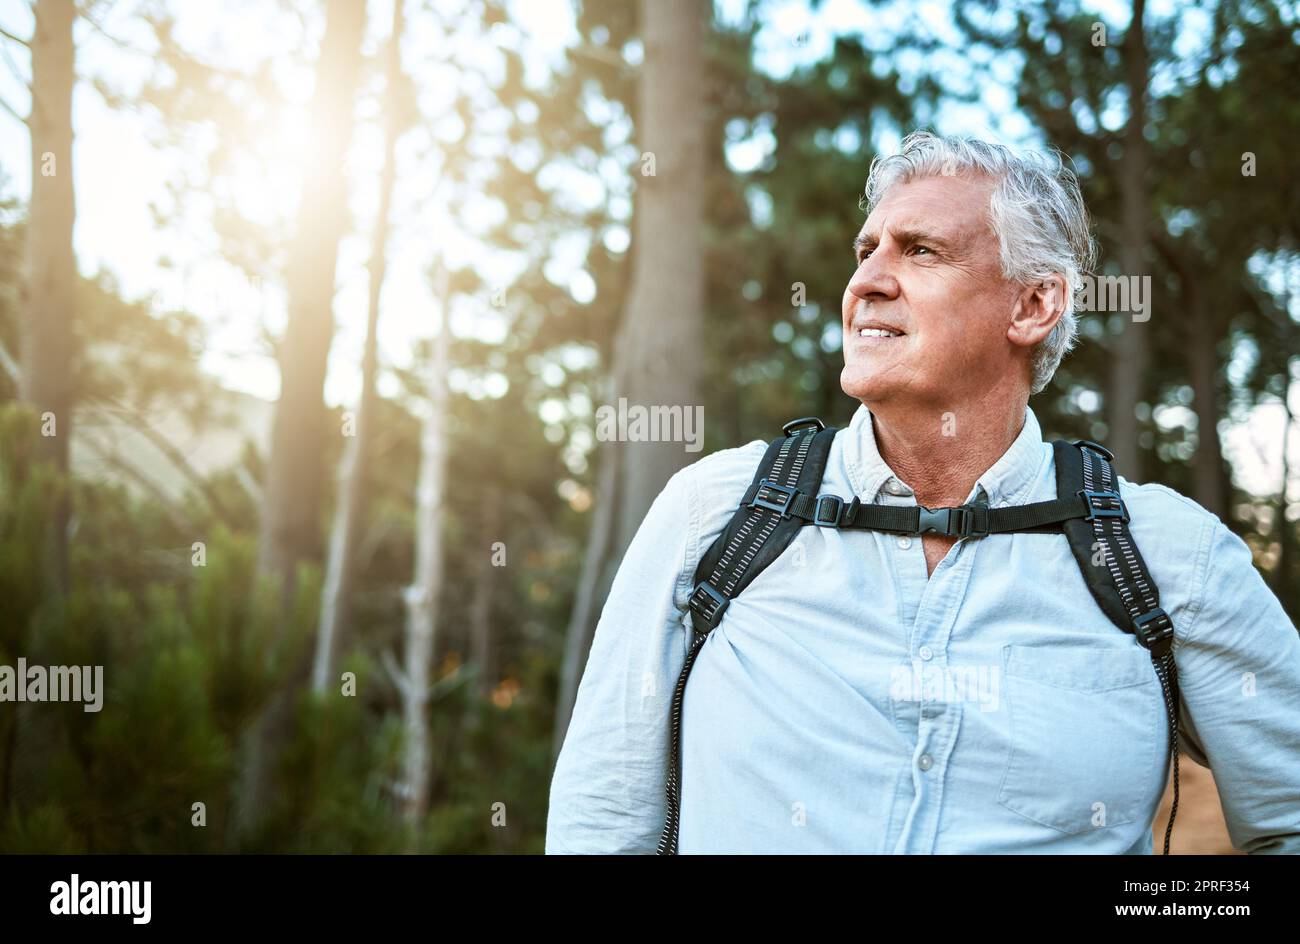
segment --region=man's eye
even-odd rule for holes
[[[926,251],[925,252],[933,255],[933,251],[927,246],[922,245],[913,246],[914,252]]]

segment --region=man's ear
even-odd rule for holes
[[[1019,346],[1031,348],[1046,339],[1064,312],[1066,303],[1066,279],[1059,273],[1053,273],[1036,284],[1023,287],[1016,298],[1007,334],[1008,340]]]

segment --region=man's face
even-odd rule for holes
[[[1024,369],[1008,339],[1008,328],[1021,287],[1002,278],[998,242],[987,218],[994,182],[985,177],[938,176],[894,185],[867,219],[855,242],[857,267],[844,292],[842,307],[845,365],[841,379],[845,393],[869,405],[946,406],[977,396],[1007,371]],[[887,329],[897,336],[884,337],[870,329]]]

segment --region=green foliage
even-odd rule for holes
[[[245,852],[539,851],[548,777],[554,660],[540,655],[503,688],[480,695],[466,667],[450,670],[460,680],[431,704],[438,803],[413,835],[403,826],[393,786],[400,781],[402,734],[397,694],[363,642],[353,647],[340,669],[356,674],[356,695],[303,693],[295,706],[291,736],[276,763],[283,788],[256,837],[235,841],[231,807],[240,772],[242,735],[259,708],[284,685],[312,639],[321,584],[314,568],[303,569],[287,626],[276,627],[276,587],[255,585],[255,539],[216,526],[204,543],[204,565],[195,567],[192,546],[158,534],[160,518],[116,488],[75,483],[75,514],[86,525],[77,537],[73,587],[65,601],[43,601],[38,594],[40,521],[60,482],[54,472],[25,466],[23,457],[38,426],[29,411],[7,403],[0,410],[0,486],[0,591],[7,601],[0,626],[0,664],[103,666],[102,710],[88,713],[80,703],[0,704],[1,850],[15,852]],[[493,798],[509,802],[511,818],[504,830],[489,824]],[[176,551],[142,556],[140,549],[170,540]],[[195,803],[204,803],[205,826],[192,825]],[[114,567],[94,566],[104,556],[119,561]]]

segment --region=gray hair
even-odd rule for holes
[[[997,181],[990,202],[990,225],[999,239],[1003,277],[1025,285],[1037,284],[1052,273],[1062,273],[1066,281],[1065,310],[1051,332],[1033,351],[1031,393],[1038,393],[1050,381],[1065,354],[1074,347],[1078,332],[1075,298],[1095,263],[1096,248],[1077,178],[1060,151],[1018,153],[1005,146],[965,137],[943,137],[922,130],[905,136],[898,154],[873,159],[866,184],[864,209],[870,213],[893,185],[920,178],[961,174],[983,174]]]

